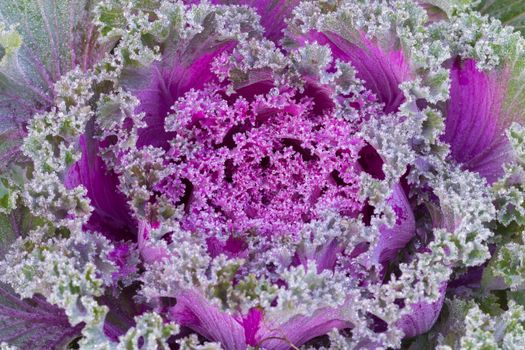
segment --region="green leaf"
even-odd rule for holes
[[[525,1],[521,0],[486,0],[479,3],[477,10],[483,14],[487,14],[500,20],[506,25],[512,26],[523,34],[525,34]]]
[[[92,66],[109,49],[97,43],[98,32],[91,20],[95,1],[91,0],[2,0],[0,4],[0,133],[20,131],[29,118],[36,113],[48,111],[54,103],[54,84],[61,76],[77,66],[84,70]],[[6,152],[13,152],[13,147],[6,151],[0,136],[0,161],[4,158]],[[24,136],[19,135],[19,140]]]
[[[449,18],[455,11],[459,10],[463,10],[471,6],[473,0],[423,0],[418,2],[426,6],[428,12],[429,9],[434,12],[438,10],[438,9],[444,12]]]
[[[42,224],[42,220],[33,216],[26,207],[20,207],[7,214],[4,213],[0,213],[0,260],[4,256],[15,239],[19,237],[23,237],[33,228],[38,225]]]

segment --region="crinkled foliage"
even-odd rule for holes
[[[456,0],[328,1],[263,0],[235,1],[128,0],[4,1],[0,6],[0,304],[0,348],[5,349],[269,349],[519,349],[524,339],[525,231],[525,39],[506,24],[522,29],[520,2]]]

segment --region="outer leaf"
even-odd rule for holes
[[[39,221],[33,217],[26,208],[19,208],[8,214],[0,213],[0,259],[3,258],[10,244],[17,238],[23,236]]]
[[[403,94],[399,87],[399,84],[410,79],[411,73],[410,63],[405,57],[402,51],[393,47],[386,51],[376,43],[361,35],[354,39],[355,43],[335,33],[328,32],[311,32],[306,39],[312,41],[316,41],[320,44],[329,46],[334,57],[343,61],[351,63],[356,70],[356,76],[364,81],[364,86],[376,95],[379,101],[384,104],[384,113],[396,112],[404,100]]]
[[[6,165],[14,161],[18,160],[20,155],[18,151],[18,147],[23,134],[23,130],[13,129],[9,129],[4,132],[0,131],[0,170],[5,171]],[[0,122],[0,130],[2,126]]]
[[[187,290],[177,295],[177,304],[169,310],[169,318],[181,325],[189,328],[206,337],[207,339],[220,342],[226,349],[237,350],[246,349],[246,341],[243,326],[229,314],[222,312],[217,308],[213,306],[204,298],[196,292]]]
[[[56,349],[67,344],[73,339],[80,334],[83,324],[81,324],[75,327],[71,327],[63,310],[46,302],[42,297],[35,297],[31,299],[21,300],[10,288],[3,284],[0,284],[0,342],[6,342],[21,349]]]
[[[0,282],[0,342],[5,342],[23,349],[54,349],[66,344],[79,334],[83,325],[71,327],[63,310],[46,302],[41,296],[22,300],[11,288]],[[8,214],[0,214],[0,258],[4,256],[9,246],[16,238],[25,235],[39,220],[32,217],[27,209],[19,208]]]
[[[246,5],[254,8],[261,17],[261,24],[264,28],[266,37],[271,40],[277,41],[281,39],[283,35],[282,32],[286,26],[285,21],[290,15],[293,9],[299,2],[298,0],[286,0],[282,1],[274,0],[228,0],[220,2],[227,4],[231,3],[232,4]]]
[[[483,14],[487,14],[500,20],[506,25],[510,25],[523,34],[525,34],[525,2],[520,0],[485,0],[480,3],[477,9]]]
[[[117,190],[118,180],[115,174],[108,172],[102,159],[97,156],[99,148],[98,143],[88,137],[82,136],[79,141],[80,147],[83,153],[81,159],[72,166],[66,176],[65,183],[67,188],[73,188],[81,184],[86,187],[91,204],[95,209],[90,218],[87,228],[99,231],[111,237],[126,238],[130,238],[134,237],[134,231],[136,231],[135,222],[128,212],[128,207],[125,198],[122,193]]]
[[[427,332],[434,324],[439,316],[445,298],[445,294],[447,285],[444,283],[440,289],[440,298],[433,303],[423,302],[416,303],[409,306],[411,308],[411,312],[403,316],[398,323],[398,327],[404,332],[406,337],[412,337]]]
[[[26,0],[20,1],[8,0],[0,2],[0,20],[6,26],[16,26],[16,30],[22,38],[22,44],[17,53],[11,57],[10,62],[4,62],[0,70],[0,111],[3,118],[12,117],[18,120],[27,116],[28,113],[47,108],[53,101],[53,85],[62,75],[78,64],[83,68],[89,67],[96,55],[91,54],[95,48],[95,41],[96,37],[93,26],[88,22],[91,5],[91,0],[67,0],[63,1],[43,0]],[[17,91],[24,92],[21,96],[13,93],[13,86]]]
[[[473,60],[467,60],[461,63],[456,62],[451,69],[451,82],[450,99],[447,104],[446,125],[444,140],[451,145],[451,154],[454,159],[463,164],[465,168],[477,172],[490,182],[494,182],[503,172],[502,163],[513,157],[509,154],[510,150],[504,131],[509,124],[507,116],[501,106],[504,94],[502,87],[504,83],[498,80],[499,76],[482,72],[477,69]]]
[[[451,16],[456,10],[460,9],[464,9],[472,5],[472,0],[420,0],[418,3],[426,9],[431,19],[437,16],[439,17],[439,11],[441,11],[448,16]]]
[[[101,47],[97,46],[97,33],[94,26],[89,20],[93,2],[92,0],[4,0],[0,2],[0,132],[23,132],[22,124],[33,114],[50,108],[54,100],[53,85],[62,75],[76,66],[86,69],[94,63],[104,51]],[[0,159],[17,152],[21,138],[7,147],[2,137],[0,141]]]

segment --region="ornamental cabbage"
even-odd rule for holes
[[[519,349],[525,340],[525,46],[519,8],[504,6],[509,1],[363,0],[220,0],[187,1],[177,0],[3,0],[0,7],[0,349],[268,349]]]

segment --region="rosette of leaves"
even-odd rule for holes
[[[2,240],[0,278],[4,285],[0,308],[2,345],[24,348],[147,349],[350,349],[439,347],[444,348],[513,348],[523,336],[522,322],[524,182],[523,37],[497,20],[480,14],[469,1],[225,1],[117,0],[87,1],[8,1],[0,5],[0,80],[1,154],[0,196]],[[480,11],[501,16],[504,22],[519,23],[504,17],[498,4],[478,4]]]

